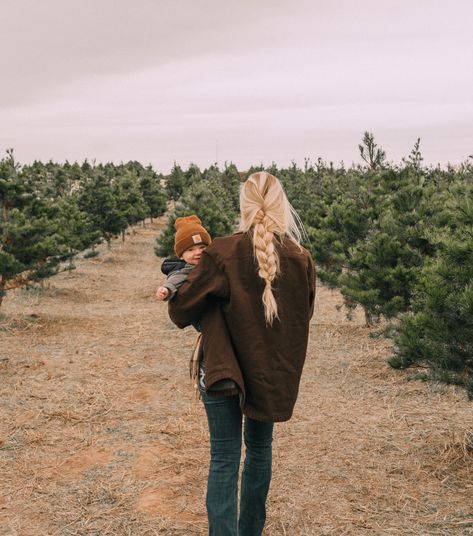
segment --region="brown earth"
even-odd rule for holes
[[[196,336],[192,329],[179,330],[168,320],[166,306],[155,301],[154,292],[162,277],[153,249],[154,240],[165,221],[160,219],[144,228],[136,227],[124,243],[115,240],[110,251],[103,248],[98,258],[77,261],[77,270],[52,277],[48,288],[10,293],[3,303],[0,324],[0,536],[206,535],[205,497],[208,445],[205,415],[189,384],[186,365]],[[473,407],[460,389],[410,380],[411,372],[394,371],[385,364],[391,348],[386,340],[371,338],[359,311],[351,322],[335,307],[341,303],[339,293],[319,287],[307,363],[293,420],[275,425],[274,474],[269,497],[265,536],[420,535],[473,535]]]

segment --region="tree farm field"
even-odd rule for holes
[[[166,304],[155,302],[154,291],[164,278],[153,250],[155,239],[166,223],[165,217],[130,229],[125,242],[114,240],[110,251],[102,244],[98,257],[76,260],[76,270],[47,279],[43,289],[9,291],[0,313],[0,536],[207,535],[205,495],[209,450],[205,413],[188,380],[188,362],[196,337],[192,327],[179,331],[168,318]],[[340,294],[319,285],[305,369],[293,419],[275,426],[273,469],[265,536],[420,535],[473,535],[473,405],[457,387],[425,383],[412,379],[413,372],[389,369],[390,342],[369,336],[376,328],[366,328],[362,312],[356,310],[352,321],[346,319]]]

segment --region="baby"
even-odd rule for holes
[[[161,269],[167,276],[166,282],[156,290],[156,299],[163,301],[167,301],[173,298],[179,288],[184,282],[192,270],[199,262],[205,247],[211,243],[211,238],[206,230],[201,224],[201,220],[195,215],[185,217],[177,218],[174,225],[176,230],[174,251],[180,260],[172,260],[166,259],[163,263]]]
[[[165,283],[157,289],[156,294],[157,300],[168,301],[173,298],[190,273],[200,261],[203,250],[212,242],[209,234],[201,224],[201,220],[195,215],[177,218],[175,222],[176,233],[174,250],[179,260],[165,259],[160,270],[168,276]],[[202,358],[199,362],[195,361],[196,367],[191,366],[191,377],[198,381],[197,386],[201,393],[205,392],[205,365]],[[209,391],[214,393],[236,387],[235,383],[227,378],[214,383]],[[199,319],[191,323],[198,332],[202,331]]]

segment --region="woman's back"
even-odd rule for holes
[[[216,239],[206,250],[199,264],[170,305],[170,315],[177,325],[186,325],[198,315],[202,320],[207,370],[211,373],[212,367],[233,370],[238,365],[244,384],[243,412],[252,418],[265,421],[285,421],[291,417],[297,394],[306,352],[310,318],[312,314],[315,295],[315,275],[312,260],[308,252],[289,238],[284,239],[282,244],[277,246],[280,272],[273,282],[273,291],[278,307],[278,316],[270,326],[266,323],[262,298],[265,284],[258,275],[252,240],[247,233],[238,233],[228,237]],[[234,371],[232,379],[239,383],[238,372]],[[213,303],[211,313],[206,315],[209,303]]]

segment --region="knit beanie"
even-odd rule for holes
[[[174,249],[177,256],[181,257],[183,252],[194,245],[201,244],[209,245],[211,242],[210,236],[206,230],[201,224],[201,220],[195,215],[177,218],[174,225],[176,230],[175,239],[175,244]]]

